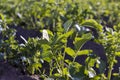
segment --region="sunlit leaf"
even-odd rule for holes
[[[34,63],[30,65],[29,65],[27,69],[31,74],[34,74],[36,69],[38,72],[40,67],[41,69],[42,65],[39,63]]]
[[[120,57],[120,52],[115,52],[115,55],[119,57]]]
[[[71,30],[61,35],[59,35],[55,42],[57,43],[62,42],[64,43],[67,42],[67,38],[71,35],[73,34],[73,30]]]
[[[75,55],[75,54],[74,50],[68,47],[66,49],[65,47],[65,52],[72,57],[76,56]]]
[[[90,20],[86,20],[81,23],[82,26],[85,26],[90,27],[96,29],[96,30],[101,32],[102,30],[102,25],[101,25],[94,20],[92,19],[88,19]]]
[[[94,66],[96,62],[96,58],[94,58],[88,57],[85,62],[88,68],[90,67],[94,67]]]
[[[0,21],[1,23],[4,19],[4,17],[2,13],[0,13]]]
[[[83,55],[87,55],[91,53],[93,51],[91,50],[82,50],[78,51],[77,55],[80,55],[78,56]]]

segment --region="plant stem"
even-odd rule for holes
[[[108,76],[108,80],[111,80],[112,71],[114,63],[115,57],[115,55],[114,55],[112,60],[109,65]]]

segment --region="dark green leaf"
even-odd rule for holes
[[[65,22],[63,26],[64,26],[65,32],[67,32],[70,28],[73,22],[72,20],[69,20]]]
[[[77,38],[76,36],[74,43],[75,47],[77,51],[81,49],[84,44],[92,38],[92,34],[88,33],[89,34],[85,34],[81,37],[83,38]]]
[[[106,67],[106,63],[102,60],[100,60],[99,69],[99,70],[101,74],[105,72]]]

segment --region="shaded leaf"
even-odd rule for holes
[[[35,70],[40,70],[38,69],[42,67],[43,66],[39,63],[35,63],[31,64],[31,65],[27,67],[27,70],[32,74],[34,74]]]
[[[100,60],[99,69],[99,70],[101,74],[105,72],[106,67],[106,63],[102,60]]]
[[[89,34],[85,34],[81,37],[83,38],[75,38],[74,44],[77,51],[81,49],[84,44],[92,38],[92,34],[88,33]]]
[[[74,63],[70,65],[69,71],[71,76],[73,79],[73,80],[76,79],[74,80],[79,79],[80,79],[80,80],[85,78],[86,75],[84,74],[85,68],[85,67],[76,62],[74,62]]]
[[[66,33],[68,30],[69,30],[73,22],[72,20],[70,20],[66,21],[63,25]]]

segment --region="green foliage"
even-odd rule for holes
[[[75,47],[77,51],[82,48],[83,45],[92,38],[92,34],[88,33],[89,34],[85,34],[80,38],[76,37],[74,43]]]
[[[102,33],[101,34],[102,38],[98,40],[100,40],[99,43],[100,41],[103,45],[105,49],[108,62],[109,66],[108,69],[109,67],[108,75],[108,79],[110,80],[112,73],[112,69],[113,67],[116,62],[116,57],[119,56],[119,47],[120,43],[119,45],[120,42],[119,37],[120,34],[119,30],[116,31],[111,28],[107,28],[106,26],[106,32]]]
[[[120,23],[119,25],[120,17],[120,12],[119,8],[120,2],[117,0],[61,0],[0,0],[0,35],[2,35],[0,41],[0,60],[5,61],[17,66],[22,70],[27,73],[30,74],[39,74],[43,79],[64,80],[111,80],[112,73],[112,69],[114,65],[117,61],[116,62],[116,57],[120,57],[120,51],[119,47],[120,39],[119,41],[120,33]],[[17,42],[15,35],[16,31],[13,29],[9,27],[12,26],[18,26],[23,27],[29,29],[34,29],[41,32],[42,33],[42,37],[38,38],[29,38],[27,41],[24,37],[20,37],[26,42],[23,44],[18,44],[18,40]],[[93,42],[94,41],[95,41],[103,45],[105,50],[105,53],[107,57],[108,71],[108,75],[107,77],[105,73],[106,63],[99,58],[99,56],[95,55],[92,50],[84,49],[86,50],[81,50],[81,49],[85,43],[94,38]],[[87,56],[86,60],[85,61],[85,65],[79,64],[81,63],[76,62],[76,58],[79,56],[85,56],[83,55]],[[71,48],[67,46],[67,42],[69,38],[73,40],[74,48]],[[91,28],[96,30],[98,34],[99,34],[97,39],[96,40],[93,34],[95,32],[91,30]],[[114,79],[119,79],[119,75],[117,72],[116,74],[112,74],[114,75]],[[93,67],[96,67],[100,72],[99,74],[95,71]],[[65,59],[68,54],[72,59]],[[90,29],[88,32],[86,28]],[[107,28],[110,27],[112,28]],[[45,66],[43,65],[46,64]]]
[[[65,48],[65,52],[72,57],[74,57],[76,53],[75,54],[74,50],[68,47],[69,48]]]
[[[99,32],[103,31],[102,30],[102,25],[98,24],[95,20],[91,19],[90,20],[86,20],[81,23],[82,26],[87,26],[93,28],[94,28]]]

